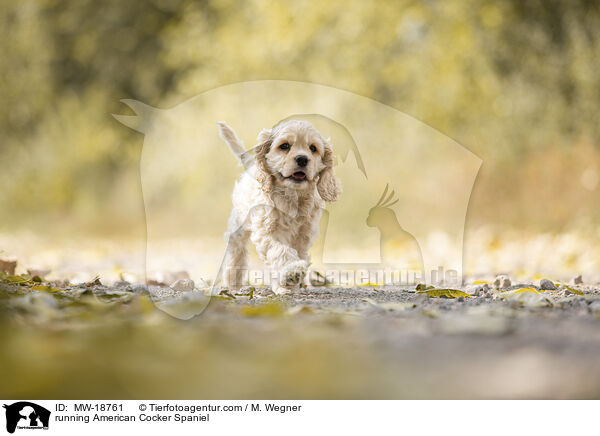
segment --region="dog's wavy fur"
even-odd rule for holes
[[[278,272],[278,283],[273,286],[275,293],[287,293],[298,287],[304,279],[310,261],[308,252],[318,233],[318,225],[325,202],[336,201],[341,193],[341,185],[334,173],[334,157],[331,144],[309,122],[290,120],[281,123],[271,129],[263,129],[259,134],[252,159],[233,130],[223,122],[218,123],[221,136],[246,169],[234,186],[233,205],[225,237],[228,244],[223,269],[223,285],[230,289],[238,289],[242,284],[243,273],[247,266],[247,250],[248,240],[252,241],[260,258],[268,267]],[[308,160],[306,166],[298,166],[298,156],[305,156]],[[294,176],[300,171],[305,174],[304,180],[299,180]],[[289,144],[289,149],[282,149],[281,144]]]

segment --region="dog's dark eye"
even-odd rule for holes
[[[311,145],[310,148],[310,149],[313,153],[317,151],[317,147],[315,145]]]
[[[280,145],[279,148],[283,150],[289,150],[290,148],[290,144],[286,143],[284,143]]]

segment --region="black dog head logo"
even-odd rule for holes
[[[47,429],[49,425],[49,420],[51,412],[43,407],[31,402],[22,401],[7,405],[2,405],[6,410],[6,428],[9,433],[13,433],[17,427],[43,428]]]

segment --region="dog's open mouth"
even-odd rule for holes
[[[287,177],[285,177],[283,178],[290,179],[295,182],[302,182],[306,180],[306,175],[305,173],[301,171],[296,171],[298,172],[295,172],[291,175]]]

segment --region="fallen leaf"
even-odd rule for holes
[[[374,287],[379,285],[370,282],[366,282],[368,283],[357,285],[360,287]]]
[[[526,292],[532,292],[536,294],[541,295],[536,288],[527,287],[525,288],[521,288],[514,291],[513,290],[513,294],[516,294]]]
[[[38,285],[31,288],[32,291],[51,292],[61,292],[61,289],[56,288],[48,286],[42,285]]]
[[[256,288],[252,287],[248,289],[247,292],[243,293],[236,293],[235,296],[240,297],[248,297],[249,300],[252,300],[254,297],[254,293],[255,289]]]
[[[222,298],[232,299],[236,299],[236,297],[227,290],[223,290],[219,292],[219,296],[224,297]]]
[[[572,288],[571,287],[564,284],[561,284],[561,286],[562,286],[569,291],[575,294],[582,296],[584,295],[584,292],[581,291],[576,289]]]
[[[98,286],[102,286],[102,284],[98,275],[97,275],[90,281],[85,283],[84,285],[87,286],[92,286],[96,285]]]
[[[283,315],[285,313],[285,309],[283,305],[271,302],[265,304],[244,306],[241,311],[245,316],[254,317],[260,316],[275,317]]]
[[[419,290],[418,293],[425,293],[431,297],[436,298],[440,298],[444,297],[446,298],[471,297],[470,295],[462,291],[453,289],[426,289],[424,290]]]
[[[15,284],[26,284],[31,283],[31,279],[29,276],[23,275],[19,276],[15,275],[10,275],[6,277],[5,281]]]

